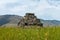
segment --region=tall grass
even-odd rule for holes
[[[10,27],[9,28],[7,27],[3,27],[5,28],[1,27],[0,30],[0,40],[60,40],[60,27],[47,27],[43,28],[45,27],[41,28],[16,28],[12,27],[14,28]]]

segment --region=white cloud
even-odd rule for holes
[[[8,10],[10,10],[10,11],[14,12],[18,12],[26,10],[27,6],[25,5],[21,5],[23,6],[18,6]]]
[[[10,14],[23,15],[27,12],[34,12],[37,16],[38,18],[47,19],[55,19],[60,20],[60,14],[59,16],[60,12],[60,10],[59,12],[60,8],[59,4],[60,5],[59,3],[58,6],[53,5],[49,4],[47,0],[0,0],[0,13],[5,14]]]
[[[13,3],[17,1],[18,0],[0,0],[0,3]]]

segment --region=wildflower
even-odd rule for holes
[[[45,40],[48,40],[48,32],[46,32],[45,35]]]

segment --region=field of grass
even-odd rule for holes
[[[10,27],[12,28],[8,27],[10,28],[6,27],[1,27],[0,30],[0,40],[60,40],[60,27],[46,27],[44,28],[45,27],[41,28],[14,28]]]

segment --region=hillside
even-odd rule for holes
[[[0,18],[0,25],[17,25],[17,24],[22,17],[23,16],[13,15],[1,15]],[[60,25],[60,21],[56,20],[41,20],[44,25],[45,26],[49,26],[47,25],[51,26],[55,26]]]
[[[46,26],[60,26],[60,21],[56,20],[42,20],[42,21],[45,27]]]
[[[11,24],[17,24],[22,17],[17,15],[3,15],[1,16],[0,17],[0,25]]]

